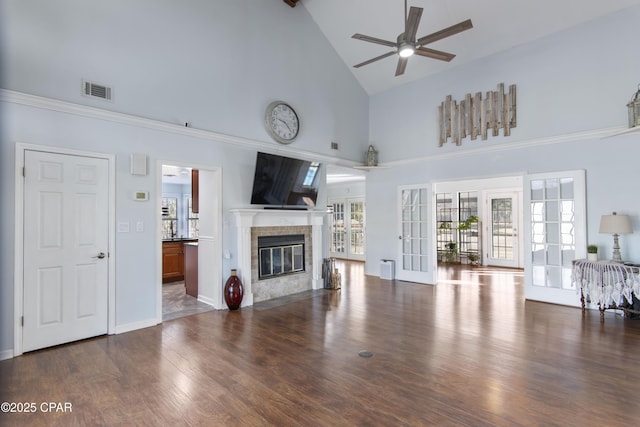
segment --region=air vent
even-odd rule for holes
[[[338,143],[334,142],[331,142],[331,149],[336,150],[338,150]]]
[[[95,98],[111,101],[112,99],[112,90],[110,87],[93,82],[87,81],[83,81],[83,95]]]

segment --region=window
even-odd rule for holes
[[[163,197],[162,200],[162,240],[171,239],[176,237],[178,231],[177,229],[178,225],[177,206],[177,197]]]
[[[199,238],[199,214],[192,211],[192,198],[188,196],[187,200],[188,210],[187,214],[188,232],[188,238]]]

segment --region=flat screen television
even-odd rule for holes
[[[251,204],[282,208],[291,207],[315,207],[318,192],[320,163],[286,157],[277,155],[258,152],[257,156],[251,200]]]

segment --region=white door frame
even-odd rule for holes
[[[202,210],[207,209],[211,210],[212,226],[203,228],[201,221],[198,254],[198,263],[199,281],[198,300],[210,305],[217,309],[224,309],[223,289],[222,252],[222,174],[221,168],[203,164],[171,160],[161,160],[157,161],[156,194],[156,234],[159,244],[156,245],[156,281],[157,285],[156,298],[156,321],[159,325],[162,322],[162,221],[160,216],[162,199],[162,165],[168,165],[198,169],[200,182],[204,179],[210,181],[205,185],[198,185],[201,197],[205,191],[212,195],[211,206],[204,206],[202,196],[200,200],[200,222],[204,216]]]
[[[108,161],[108,204],[108,221],[110,225],[108,235],[108,308],[108,334],[114,334],[116,329],[115,320],[116,316],[115,299],[115,170],[115,155],[63,148],[22,143],[16,143],[14,181],[15,186],[14,205],[14,221],[15,227],[14,252],[14,357],[23,354],[23,332],[22,321],[23,315],[24,277],[23,273],[24,261],[24,180],[23,174],[25,151],[30,150],[66,155],[71,155],[104,159]]]

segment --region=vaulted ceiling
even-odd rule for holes
[[[393,50],[385,46],[353,39],[352,34],[359,33],[386,40],[395,41],[398,35],[404,31],[404,0],[283,0],[291,6],[304,7],[363,87],[370,95],[465,64],[478,59],[534,40],[640,3],[640,0],[418,0],[408,0],[408,7],[414,6],[424,9],[417,33],[419,38],[468,19],[472,20],[473,28],[429,45],[430,48],[452,53],[457,55],[451,62],[447,62],[416,56],[409,58],[405,73],[398,77],[394,76],[398,59],[396,54],[357,69],[352,66]]]

